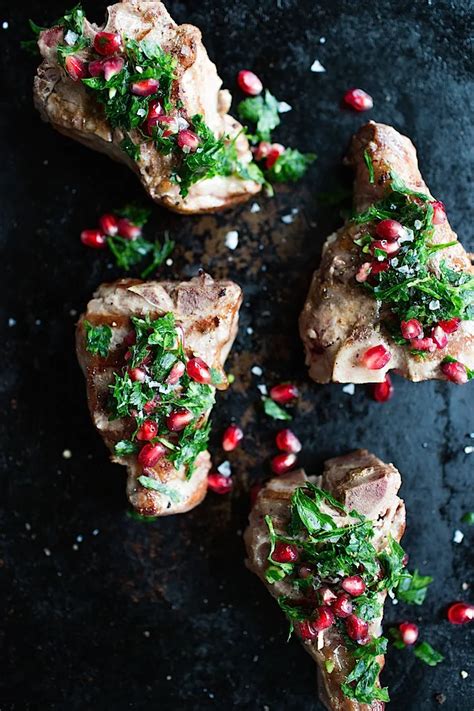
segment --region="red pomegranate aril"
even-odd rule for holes
[[[185,408],[181,408],[171,412],[166,421],[167,427],[170,431],[174,432],[178,432],[184,429],[193,419],[193,413]]]
[[[357,641],[364,641],[368,634],[368,623],[355,615],[351,614],[346,620],[346,629],[347,633],[352,640]]]
[[[281,542],[277,542],[274,550],[271,556],[274,561],[280,563],[293,563],[298,559],[299,555],[297,547],[294,545]]]
[[[88,76],[88,69],[85,61],[73,55],[67,55],[65,61],[65,67],[68,74],[73,81],[78,81]]]
[[[318,633],[314,628],[309,620],[301,621],[295,623],[295,628],[300,637],[304,640],[312,640],[317,637]]]
[[[367,279],[371,272],[371,262],[364,262],[359,268],[356,274],[355,278],[358,283],[364,283]]]
[[[347,618],[352,614],[353,610],[353,604],[349,595],[343,593],[338,595],[332,606],[332,609],[335,615],[340,618]]]
[[[372,254],[377,250],[381,250],[387,255],[391,256],[396,254],[400,249],[400,245],[398,241],[376,240],[371,243],[370,247]]]
[[[466,367],[458,361],[453,362],[445,362],[441,364],[441,369],[443,373],[449,381],[459,384],[465,384],[469,379]]]
[[[380,383],[375,383],[373,387],[373,396],[375,401],[380,402],[387,402],[393,396],[394,392],[394,388],[389,374],[386,374],[384,381]]]
[[[294,385],[290,383],[283,383],[272,387],[270,391],[270,398],[279,404],[286,404],[294,400],[299,397],[299,392],[298,388]]]
[[[178,383],[180,379],[183,375],[186,369],[185,364],[181,361],[177,361],[172,367],[166,379],[166,383],[170,385],[174,385]]]
[[[118,234],[125,239],[133,240],[140,236],[142,232],[141,227],[132,223],[131,221],[126,218],[120,218],[117,223]]]
[[[256,96],[260,94],[263,89],[263,85],[260,79],[256,74],[249,70],[241,70],[237,76],[237,82],[240,89],[245,93],[252,96]]]
[[[261,141],[253,151],[254,157],[257,162],[267,157],[271,149],[271,144],[265,141]]]
[[[419,632],[418,626],[416,624],[408,622],[402,622],[398,628],[400,632],[401,639],[405,645],[413,645],[417,641]]]
[[[142,424],[138,430],[136,434],[136,439],[140,441],[148,441],[152,439],[157,436],[158,430],[158,424],[153,420],[145,420]]]
[[[144,445],[138,454],[137,461],[144,467],[152,467],[156,465],[159,460],[165,455],[167,450],[163,444],[159,443],[153,444],[149,443]]]
[[[447,334],[452,334],[458,330],[462,319],[456,317],[448,320],[442,320],[437,323]]]
[[[236,449],[243,438],[243,432],[241,428],[234,424],[231,424],[225,431],[222,438],[222,448],[227,452],[232,451]]]
[[[105,80],[108,81],[114,76],[120,73],[124,65],[124,60],[120,57],[113,57],[109,59],[105,59],[95,60],[89,63],[88,68],[89,74],[93,77],[97,77],[103,75]]]
[[[207,482],[208,486],[214,493],[222,495],[228,493],[232,490],[233,486],[233,481],[231,477],[227,477],[222,474],[218,473],[212,473],[208,475]]]
[[[323,604],[323,605],[330,606],[334,603],[337,598],[336,594],[327,586],[323,586],[316,591],[318,594]]]
[[[434,352],[437,350],[437,346],[431,337],[427,337],[423,338],[416,338],[410,340],[410,345],[412,349],[428,352]]]
[[[196,357],[189,360],[186,365],[186,370],[189,377],[197,382],[204,384],[208,384],[212,381],[212,376],[211,371],[208,365],[199,357]]]
[[[443,349],[447,346],[448,342],[448,336],[439,324],[433,328],[431,333],[431,337],[438,349]]]
[[[95,37],[93,43],[94,48],[97,53],[103,56],[110,56],[122,49],[122,40],[120,34],[116,33],[102,32],[98,32]]]
[[[293,453],[297,453],[301,451],[302,447],[301,443],[295,434],[289,429],[282,429],[276,436],[276,444],[279,450],[286,452]]]
[[[333,625],[335,621],[335,617],[332,611],[329,607],[325,606],[321,606],[316,609],[316,618],[311,621],[311,625],[315,631],[320,632],[327,629]]]
[[[404,339],[410,340],[415,338],[419,338],[423,333],[423,327],[421,323],[416,319],[411,319],[407,321],[402,321],[400,326],[402,335]]]
[[[457,602],[449,606],[447,613],[448,620],[453,624],[464,624],[474,620],[474,605],[462,602]]]
[[[82,231],[80,237],[81,241],[85,246],[90,247],[96,249],[103,249],[106,245],[106,237],[102,234],[100,230],[94,229],[88,229]]]
[[[141,368],[137,367],[133,368],[129,368],[127,372],[130,378],[133,382],[143,382],[146,378],[146,371]]]
[[[378,275],[378,274],[386,271],[390,268],[390,264],[387,260],[384,260],[380,261],[375,261],[371,263],[371,270],[370,277],[374,276]]]
[[[347,91],[344,95],[343,99],[346,104],[355,110],[360,112],[368,110],[373,107],[373,100],[371,96],[362,89],[353,88]]]
[[[366,585],[363,579],[359,575],[355,575],[344,578],[341,583],[341,587],[349,594],[354,597],[358,596],[364,593],[366,589]]]
[[[185,153],[194,152],[197,150],[200,144],[200,140],[198,136],[192,131],[188,129],[183,129],[178,132],[177,139],[177,144]]]
[[[361,359],[363,365],[371,370],[378,370],[384,368],[391,359],[391,354],[386,347],[380,344],[370,348],[362,354]]]
[[[118,223],[117,219],[115,215],[106,213],[102,215],[99,219],[99,224],[103,234],[110,236],[115,236],[118,231]]]
[[[284,454],[276,455],[271,461],[271,468],[274,473],[278,475],[283,474],[289,471],[293,468],[296,463],[297,459],[296,455],[292,453]]]
[[[132,94],[145,97],[151,95],[155,93],[159,87],[159,80],[152,78],[149,78],[141,80],[132,83],[130,89]]]
[[[433,210],[433,224],[436,225],[443,224],[447,219],[446,215],[446,211],[443,202],[439,201],[435,201],[431,203]]]
[[[285,152],[285,148],[282,144],[274,143],[276,144],[271,144],[270,149],[266,157],[265,166],[267,169],[271,169],[275,164],[280,156]]]
[[[154,412],[157,408],[159,403],[159,398],[158,396],[149,401],[143,406],[143,410],[146,414],[150,414]]]
[[[403,226],[400,222],[392,219],[385,219],[378,223],[375,230],[377,235],[383,240],[389,241],[389,242],[398,240],[402,236],[406,233]]]
[[[89,62],[88,66],[88,70],[91,77],[97,77],[102,75],[104,71],[104,59],[93,60],[93,61]]]

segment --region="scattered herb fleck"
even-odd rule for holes
[[[112,336],[112,329],[106,324],[94,326],[88,321],[84,319],[84,326],[86,333],[86,350],[95,355],[99,355],[104,358],[107,357]]]

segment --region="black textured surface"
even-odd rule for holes
[[[411,137],[419,149],[423,173],[434,194],[446,202],[452,224],[468,247],[474,248],[472,190],[473,167],[472,3],[461,0],[295,2],[291,0],[168,2],[176,21],[197,23],[228,87],[232,88],[237,69],[254,68],[273,92],[293,106],[277,136],[282,142],[318,152],[320,158],[306,181],[297,187],[280,190],[273,202],[260,197],[261,213],[250,214],[249,205],[218,217],[181,218],[155,208],[149,234],[169,228],[178,242],[174,263],[165,273],[177,277],[193,274],[201,264],[214,275],[231,274],[246,290],[239,336],[228,366],[239,375],[232,391],[220,397],[214,412],[216,463],[222,459],[217,436],[232,415],[246,424],[245,448],[230,457],[238,484],[232,497],[209,496],[194,512],[148,525],[130,520],[125,514],[124,471],[108,462],[106,451],[89,422],[83,383],[73,349],[74,320],[99,282],[119,275],[104,254],[85,250],[77,236],[104,211],[145,195],[127,170],[55,133],[33,110],[30,91],[35,62],[18,49],[29,15],[41,24],[62,14],[64,7],[58,0],[41,4],[29,0],[1,9],[2,75],[5,81],[1,117],[2,267],[2,396],[1,575],[4,581],[0,709],[223,709],[318,710],[313,664],[295,640],[285,645],[286,626],[278,609],[257,579],[244,569],[241,533],[247,521],[249,481],[265,477],[276,425],[259,413],[257,383],[295,378],[304,391],[293,426],[305,444],[301,461],[313,473],[324,459],[362,445],[400,467],[409,523],[404,542],[414,565],[436,577],[423,609],[387,606],[387,621],[409,617],[420,622],[422,636],[445,654],[446,661],[435,669],[423,666],[410,653],[390,652],[382,680],[390,686],[393,711],[439,708],[434,695],[444,694],[448,711],[472,710],[472,629],[451,627],[443,618],[443,607],[451,600],[470,597],[462,587],[472,573],[472,529],[459,523],[462,513],[472,508],[472,458],[463,449],[473,443],[472,387],[433,383],[414,385],[396,379],[396,397],[383,407],[371,401],[363,386],[351,397],[338,386],[316,387],[306,377],[296,322],[324,237],[339,222],[335,211],[317,204],[314,194],[333,189],[344,179],[339,160],[352,132],[367,118],[386,121]],[[340,97],[350,86],[361,86],[374,96],[375,110],[360,116],[340,109]],[[224,246],[224,234],[237,228],[241,239],[234,253]],[[328,69],[323,75],[309,72],[316,57]],[[292,225],[280,221],[293,207],[300,209]],[[105,3],[86,3],[99,20]],[[461,545],[451,542],[457,527],[466,533]],[[262,379],[249,373],[255,363],[265,369]]]

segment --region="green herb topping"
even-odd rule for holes
[[[262,399],[264,411],[267,415],[274,419],[279,420],[283,420],[288,421],[292,419],[292,416],[284,409],[269,397],[263,397]]]
[[[345,592],[340,583],[354,576],[363,581],[364,592],[351,598],[352,612],[359,620],[367,623],[382,615],[380,593],[396,594],[403,601],[419,604],[424,600],[431,577],[419,575],[417,571],[412,575],[405,569],[405,554],[399,543],[389,536],[385,549],[378,551],[374,546],[375,531],[371,521],[355,511],[348,512],[344,506],[327,492],[308,482],[304,486],[296,488],[292,495],[290,521],[283,533],[276,532],[275,523],[269,515],[265,519],[269,532],[270,548],[266,578],[271,585],[284,579],[292,593],[277,598],[290,623],[290,634],[295,625],[305,639],[303,632],[318,613],[315,609],[324,604],[321,591],[328,588],[337,596]],[[383,637],[367,638],[360,645],[350,637],[343,618],[335,617],[331,624],[336,626],[354,660],[354,667],[343,683],[342,690],[345,695],[362,703],[370,703],[375,700],[389,701],[387,689],[381,689],[378,685],[380,665],[376,658],[386,650],[387,639]],[[294,563],[278,553],[282,546],[291,547]]]
[[[119,456],[137,455],[139,462],[146,468],[146,461],[141,459],[142,447],[159,445],[162,453],[177,469],[185,467],[188,478],[192,475],[198,453],[206,450],[210,431],[207,416],[214,403],[215,390],[214,385],[195,381],[188,373],[189,358],[185,351],[173,314],[169,313],[158,319],[131,317],[135,337],[126,340],[133,340],[126,353],[126,365],[121,371],[114,374],[114,381],[110,388],[109,419],[131,418],[133,425],[131,439],[118,441],[115,446],[115,453]],[[149,476],[141,476],[138,481],[142,486],[166,493],[173,502],[179,495]],[[170,421],[177,411],[186,413],[186,425],[170,428]]]
[[[359,227],[355,243],[359,248],[361,259],[364,263],[356,278],[358,283],[382,305],[383,325],[396,343],[407,346],[413,355],[420,357],[446,346],[447,342],[443,334],[445,324],[447,334],[455,331],[460,320],[474,318],[474,276],[467,272],[454,270],[442,259],[434,271],[429,259],[436,253],[457,244],[456,240],[442,244],[434,243],[433,205],[425,194],[408,189],[397,176],[392,173],[390,191],[388,195],[353,217],[352,223]],[[377,233],[378,225],[385,220],[394,220],[400,225],[400,235],[394,241],[386,241]],[[419,325],[419,336],[410,339],[409,331],[403,329],[402,323],[410,322]],[[373,183],[373,166],[367,151],[364,156],[369,172],[369,178]],[[439,324],[441,328],[441,339],[433,331]]]
[[[89,321],[85,320],[84,322],[84,326],[86,333],[86,350],[92,354],[99,355],[103,358],[107,357],[112,336],[112,329],[106,324],[97,326],[93,326]]]

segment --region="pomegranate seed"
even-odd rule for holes
[[[88,66],[88,70],[91,77],[96,77],[102,75],[104,70],[103,66],[104,64],[104,60],[100,59],[89,62]]]
[[[93,47],[97,53],[103,56],[110,56],[117,52],[121,51],[122,47],[122,40],[120,34],[116,33],[102,32],[98,32],[94,38]]]
[[[366,589],[366,585],[363,579],[359,575],[355,575],[344,578],[341,583],[342,588],[349,594],[354,597],[358,596],[364,593]]]
[[[272,144],[268,153],[266,157],[265,166],[267,169],[271,169],[274,165],[280,156],[284,153],[285,149],[283,145],[276,143]]]
[[[461,318],[451,318],[453,319],[439,321],[438,325],[443,329],[446,333],[451,334],[458,330],[461,322]]]
[[[182,408],[171,412],[166,421],[167,426],[170,431],[174,432],[178,432],[182,430],[192,421],[194,417],[193,413],[185,408]]]
[[[437,225],[445,222],[447,218],[446,216],[446,212],[444,204],[440,201],[435,201],[431,203],[433,210],[433,224]]]
[[[166,379],[166,383],[172,385],[177,384],[184,373],[186,369],[185,364],[181,361],[178,360],[172,367]]]
[[[336,601],[337,597],[333,591],[327,586],[323,586],[316,591],[320,597],[323,604],[331,606]]]
[[[446,347],[448,343],[448,336],[439,324],[433,328],[431,333],[431,337],[438,349],[442,349]]]
[[[212,378],[211,371],[208,365],[200,358],[196,357],[189,360],[186,365],[186,370],[189,377],[197,382],[204,384],[210,383]]]
[[[370,248],[373,255],[376,249],[385,252],[385,254],[391,256],[396,254],[400,250],[400,245],[398,241],[376,240],[371,243]]]
[[[142,368],[134,367],[136,368],[131,368],[127,371],[130,378],[133,382],[143,382],[146,378],[146,373]]]
[[[125,239],[133,240],[142,235],[142,231],[140,227],[134,224],[126,218],[120,218],[117,223],[118,234]]]
[[[361,357],[362,364],[370,370],[378,370],[384,368],[391,358],[391,354],[386,347],[381,344],[369,348]]]
[[[335,617],[332,611],[329,607],[325,606],[321,606],[316,609],[316,618],[311,621],[311,625],[315,631],[319,632],[329,628],[333,625],[335,621]]]
[[[157,436],[158,430],[158,424],[153,420],[145,420],[142,424],[138,430],[136,434],[136,439],[140,441],[148,441],[152,439]]]
[[[289,471],[293,468],[296,463],[297,459],[296,454],[292,453],[284,454],[276,455],[271,461],[271,468],[274,473],[278,475],[283,474]]]
[[[228,493],[232,490],[233,486],[233,481],[231,477],[227,477],[222,474],[218,473],[210,473],[207,479],[208,487],[215,493],[222,495]]]
[[[376,261],[372,262],[371,267],[371,276],[375,276],[379,274],[380,273],[387,271],[390,267],[390,265],[388,261],[384,260],[380,261]]]
[[[368,110],[373,107],[373,101],[372,97],[363,90],[354,88],[347,91],[344,96],[343,99],[346,104],[355,110],[360,112]]]
[[[295,628],[298,633],[303,640],[312,640],[317,637],[318,632],[314,629],[311,622],[307,620],[303,621],[295,622]]]
[[[360,267],[355,277],[357,282],[360,283],[364,283],[367,279],[371,272],[371,263],[369,262],[364,262]]]
[[[349,637],[355,641],[360,641],[365,640],[368,634],[368,623],[365,621],[352,614],[346,620],[346,630]]]
[[[270,398],[279,404],[286,404],[294,400],[299,397],[299,392],[298,388],[294,385],[290,383],[283,383],[272,387],[270,391]]]
[[[402,641],[406,645],[413,645],[417,641],[419,632],[418,626],[416,624],[408,622],[402,622],[398,628],[400,632]]]
[[[112,214],[103,214],[99,219],[99,223],[102,233],[109,236],[113,236],[117,234],[118,230],[118,225],[117,218]]]
[[[427,337],[425,338],[419,338],[411,339],[410,346],[414,349],[422,351],[431,352],[431,353],[436,351],[437,347],[432,338]]]
[[[448,620],[453,624],[464,624],[474,620],[474,605],[462,602],[458,602],[453,604],[449,607],[447,612]]]
[[[250,502],[251,508],[254,506],[258,496],[259,492],[263,489],[263,485],[259,484],[253,484],[250,490]]]
[[[384,381],[380,383],[375,383],[373,387],[373,395],[374,399],[378,402],[385,402],[389,400],[393,396],[394,392],[394,388],[389,374],[386,374]]]
[[[283,429],[277,434],[276,439],[276,444],[279,450],[286,452],[293,453],[297,453],[301,451],[302,447],[301,443],[294,433],[289,429]]]
[[[138,454],[137,458],[139,463],[144,467],[152,467],[156,465],[160,458],[161,458],[165,455],[167,450],[163,444],[159,443],[153,444],[149,443],[144,445]]]
[[[396,241],[405,234],[405,230],[402,224],[396,220],[390,219],[383,219],[376,227],[376,234],[383,240],[390,241]]]
[[[449,381],[459,384],[465,384],[469,380],[468,375],[466,368],[463,364],[458,361],[453,362],[443,362],[441,365],[441,369],[443,373]]]
[[[346,618],[352,615],[353,609],[353,604],[350,598],[347,594],[343,593],[343,594],[338,595],[335,601],[332,606],[332,609],[335,615],[340,618]]]
[[[256,96],[261,93],[263,89],[263,85],[261,81],[257,75],[251,71],[247,70],[241,70],[237,76],[237,81],[238,85],[243,92],[252,96]]]
[[[158,396],[149,401],[143,406],[143,410],[146,414],[150,414],[154,412],[157,408],[159,403],[159,398]]]
[[[271,149],[271,145],[269,142],[261,141],[258,145],[254,150],[254,157],[257,162],[267,157]]]
[[[120,57],[114,57],[110,59],[105,59],[95,60],[89,63],[88,68],[89,74],[93,77],[95,77],[103,75],[105,80],[108,81],[114,76],[120,73],[124,65],[124,60]]]
[[[234,424],[231,424],[225,431],[222,438],[222,447],[226,452],[235,450],[243,438],[243,432],[241,428]]]
[[[281,542],[277,542],[274,550],[271,556],[274,561],[280,563],[292,563],[296,561],[299,556],[298,548],[294,545]]]
[[[145,97],[151,95],[155,93],[159,87],[159,80],[152,78],[148,78],[132,83],[130,89],[132,94]]]
[[[68,55],[65,60],[65,67],[67,72],[72,80],[75,81],[88,77],[88,70],[85,62],[79,58],[73,55]]]
[[[401,331],[403,338],[409,340],[420,337],[423,332],[423,327],[421,323],[416,319],[409,319],[411,320],[401,322]]]
[[[157,123],[164,126],[166,126],[169,128],[164,128],[162,133],[163,137],[168,137],[172,135],[177,134],[179,130],[179,126],[177,118],[172,116],[161,115],[154,119],[149,119],[148,124],[149,128],[153,128]]]
[[[86,246],[96,249],[100,249],[106,247],[106,238],[99,230],[95,229],[89,229],[81,232],[80,238],[82,243]]]
[[[200,144],[200,140],[197,134],[192,131],[188,129],[183,129],[185,130],[180,130],[177,136],[177,144],[185,153],[194,152],[196,151]]]

